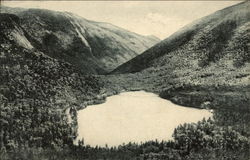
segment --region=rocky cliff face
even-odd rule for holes
[[[110,24],[91,21],[67,12],[56,12],[47,10],[35,9],[18,9],[1,6],[1,13],[9,13],[18,16],[15,20],[19,22],[19,26],[13,30],[12,37],[15,43],[25,48],[30,50],[32,49],[40,51],[53,58],[59,59],[78,67],[84,74],[101,74],[109,72],[118,66],[133,58],[152,46],[160,40],[151,36],[142,36],[128,31]]]

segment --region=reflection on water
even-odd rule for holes
[[[126,92],[114,96],[108,97],[106,103],[89,106],[85,109],[78,111],[78,135],[79,133],[78,139],[84,138],[84,143],[93,146],[99,145],[104,147],[106,143],[109,146],[116,146],[123,143],[134,142],[140,143],[145,141],[158,139],[159,140],[170,140],[175,127],[186,122],[196,122],[204,118],[212,117],[212,113],[206,110],[197,109],[179,106],[174,104],[167,100],[161,98],[155,94],[142,91],[138,91],[134,92]]]

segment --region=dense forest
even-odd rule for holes
[[[80,104],[85,105],[81,102],[88,102],[101,93],[101,84],[98,79],[93,76],[87,76],[81,75],[77,69],[68,63],[56,60],[45,55],[41,52],[28,50],[15,44],[10,38],[10,30],[16,25],[12,19],[18,18],[16,16],[0,14],[1,23],[0,28],[1,44],[0,52],[1,54],[0,60],[1,64],[0,77],[1,83],[0,87],[1,111],[0,115],[1,131],[0,138],[1,148],[1,152],[5,152],[12,151],[18,148],[41,147],[45,148],[50,147],[61,147],[72,144],[72,140],[76,135],[76,121],[73,121],[72,124],[68,124],[66,109],[71,107],[71,114],[75,114],[77,108],[84,108]]]
[[[74,159],[142,159],[153,159],[174,160],[181,159],[185,160],[198,159],[235,159],[248,160],[250,155],[250,143],[248,135],[246,133],[236,130],[232,127],[222,127],[217,125],[216,122],[210,119],[206,120],[205,119],[195,124],[183,124],[176,128],[173,134],[174,140],[172,141],[150,141],[139,144],[131,143],[120,145],[116,147],[91,147],[87,145],[84,145],[84,141],[79,141],[79,145],[70,145],[62,147],[53,147],[53,149],[32,147],[28,148],[17,147],[7,154],[2,151],[1,156],[6,159],[57,159],[63,159],[67,160]]]

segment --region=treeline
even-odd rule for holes
[[[176,83],[178,84],[176,86],[172,86],[166,89],[164,89],[160,92],[159,96],[163,98],[168,99],[177,104],[187,106],[198,108],[215,109],[227,109],[231,111],[232,110],[249,110],[249,105],[250,101],[249,92],[250,86],[248,85],[242,86],[244,85],[222,85],[218,84],[212,85],[202,85],[180,84]]]
[[[73,159],[77,160],[86,159],[113,159],[117,160],[121,159],[125,160],[138,159],[153,159],[172,160],[211,159],[231,159],[248,160],[250,153],[250,142],[249,138],[243,135],[231,127],[219,127],[212,119],[205,120],[205,119],[197,123],[179,125],[173,133],[173,141],[151,141],[139,144],[134,143],[124,144],[117,147],[92,147],[85,145],[83,141],[79,142],[79,146],[73,145],[63,148],[56,148],[52,150],[35,148],[30,148],[30,150],[14,150],[10,155],[3,154],[1,155],[7,159],[27,159],[27,158],[36,160],[49,159],[60,159],[69,160]]]

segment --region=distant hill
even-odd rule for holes
[[[196,70],[213,68],[214,66],[218,70],[226,70],[230,68],[234,68],[244,67],[249,69],[250,55],[249,49],[250,41],[250,2],[248,1],[224,9],[216,12],[210,15],[200,19],[186,26],[180,30],[133,59],[116,68],[112,73],[129,73],[138,72],[150,68],[156,68],[161,69],[165,68],[169,70],[180,71],[184,72],[189,70],[190,74],[192,74],[191,72]]]
[[[158,38],[150,36],[142,36],[115,26],[111,24],[91,21],[67,12],[58,12],[40,9],[31,9],[13,8],[1,6],[1,14],[6,13],[13,14],[17,16],[15,19],[4,19],[12,22],[5,22],[8,23],[12,23],[14,26],[11,31],[9,28],[10,37],[13,41],[26,49],[40,51],[53,58],[59,59],[78,67],[84,74],[103,74],[108,72],[127,61],[135,57],[158,42],[160,42]]]

